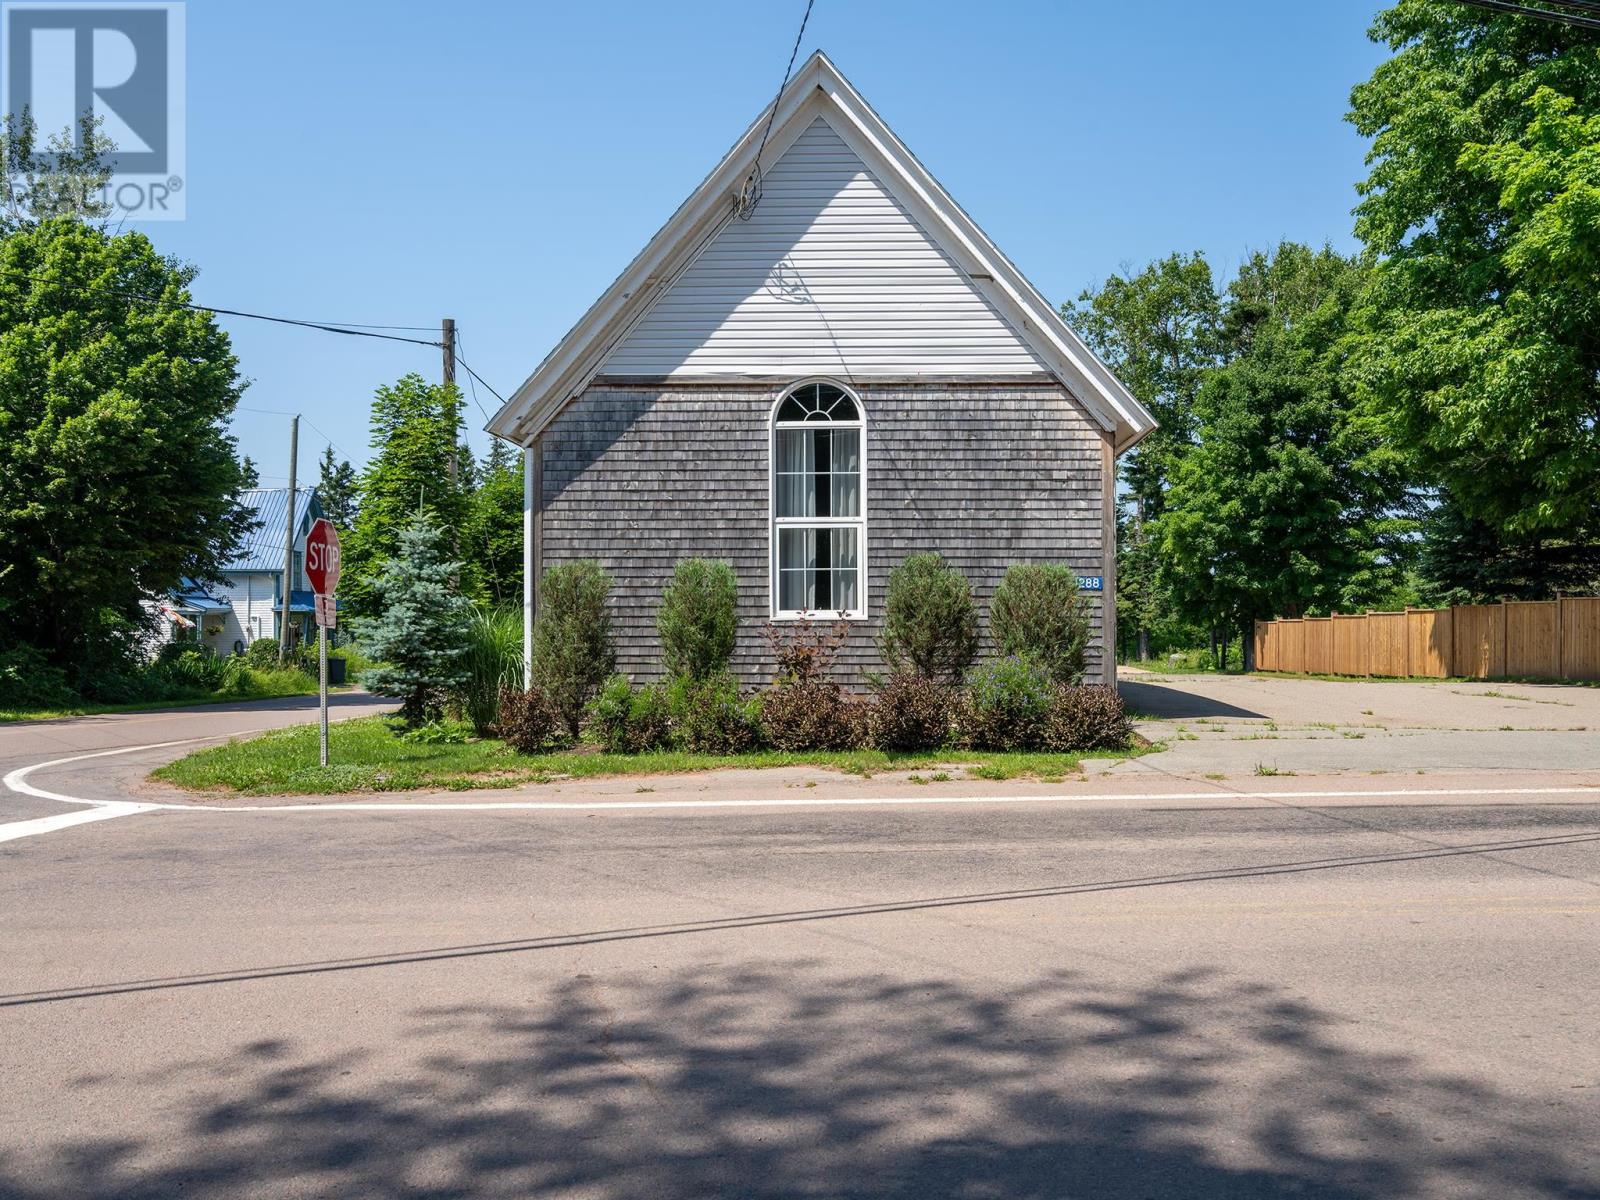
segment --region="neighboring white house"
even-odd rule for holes
[[[159,641],[182,640],[200,642],[221,655],[244,652],[257,638],[280,636],[283,569],[289,490],[264,488],[244,491],[239,498],[255,519],[254,527],[223,567],[223,583],[202,588],[189,583],[156,606],[164,621]],[[313,597],[303,573],[305,541],[312,523],[324,513],[314,487],[296,490],[294,564],[290,598],[290,619],[302,642],[313,634]]]

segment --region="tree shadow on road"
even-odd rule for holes
[[[813,960],[547,980],[530,971],[527,1007],[464,1004],[413,1010],[403,1038],[336,1055],[284,1041],[246,1044],[227,1056],[175,1063],[139,1084],[150,1099],[147,1140],[79,1140],[12,1148],[0,1158],[0,1195],[21,1200],[141,1200],[251,1196],[408,1197],[866,1197],[1037,1200],[1178,1197],[1189,1199],[1600,1196],[1600,1179],[1575,1113],[1548,1103],[1502,1096],[1471,1080],[1422,1070],[1407,1054],[1353,1048],[1354,1029],[1275,988],[1192,971],[1128,990],[1065,971],[1004,993],[961,982],[841,974]]]

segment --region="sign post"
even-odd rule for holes
[[[319,518],[308,533],[305,555],[305,573],[315,592],[315,616],[319,634],[319,686],[320,708],[319,762],[323,768],[329,765],[328,666],[327,632],[336,625],[336,605],[334,597],[342,566],[339,538],[333,524],[324,518]]]

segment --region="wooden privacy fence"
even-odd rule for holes
[[[1256,670],[1300,673],[1408,677],[1527,677],[1582,680],[1600,680],[1600,597],[1566,597],[1556,600],[1478,605],[1256,622],[1254,633]]]

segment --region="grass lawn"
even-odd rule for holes
[[[54,709],[22,709],[0,708],[0,723],[43,720],[110,713],[180,708],[211,704],[269,699],[300,695],[316,695],[318,683],[297,672],[272,672],[263,674],[248,691],[225,693],[195,693],[187,697],[108,704],[86,704]],[[348,691],[348,687],[330,688],[330,693]]]
[[[1078,771],[1083,757],[1124,757],[1144,750],[1082,754],[941,752],[896,754],[877,751],[815,752],[764,752],[727,756],[664,752],[634,755],[614,755],[581,750],[536,756],[519,755],[497,740],[485,739],[453,744],[412,743],[396,737],[381,718],[363,718],[337,723],[330,730],[330,768],[317,767],[317,727],[299,726],[198,751],[153,772],[152,778],[187,789],[255,795],[314,795],[430,789],[500,788],[564,778],[673,773],[724,768],[758,768],[807,764],[827,766],[864,776],[886,770],[936,769],[916,782],[931,783],[952,777],[938,767],[953,767],[969,776],[993,780],[1027,777],[1053,782]]]

